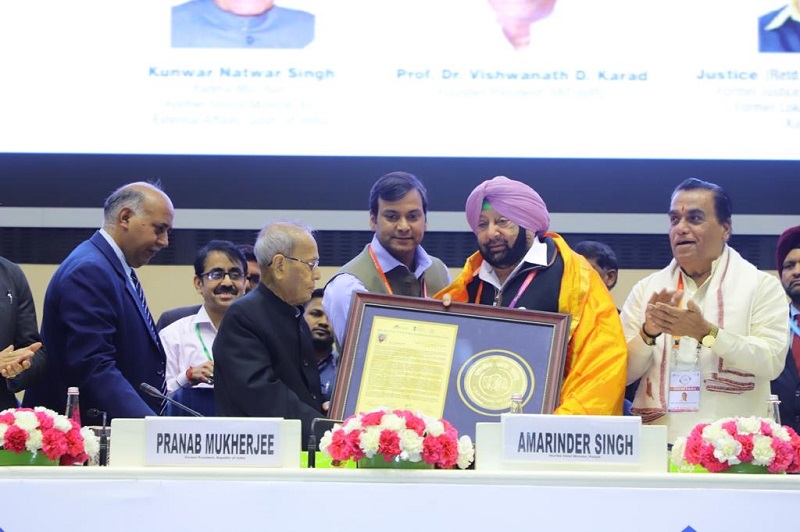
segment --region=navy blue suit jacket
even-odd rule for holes
[[[43,378],[26,391],[23,400],[25,406],[45,406],[61,413],[65,407],[67,386],[79,386],[82,420],[84,424],[95,424],[95,420],[86,418],[86,409],[95,408],[107,412],[109,420],[116,417],[137,418],[155,414],[160,408],[160,400],[139,392],[139,384],[144,381],[161,390],[165,372],[165,355],[147,323],[143,308],[116,254],[100,233],[96,232],[90,239],[80,244],[64,261],[51,279],[46,293],[43,312],[42,337],[48,350]]]

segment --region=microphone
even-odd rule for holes
[[[107,466],[108,460],[108,445],[107,422],[107,412],[95,408],[91,408],[87,410],[87,415],[92,418],[102,416],[102,425],[101,434],[99,440],[99,454],[98,461],[100,466]]]
[[[311,423],[309,438],[307,444],[308,464],[308,468],[315,468],[315,455],[317,448],[317,439],[315,431],[317,422],[342,423],[344,421],[340,419],[324,418],[314,418]]]
[[[141,391],[153,397],[158,398],[171,404],[196,417],[204,417],[202,414],[190,408],[160,392],[160,391],[148,383],[142,382],[139,387]]]

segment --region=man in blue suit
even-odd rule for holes
[[[161,409],[161,401],[139,392],[140,383],[145,382],[160,390],[164,390],[165,356],[134,270],[148,263],[155,254],[168,245],[168,234],[172,227],[174,211],[171,201],[157,185],[139,182],[126,185],[112,193],[105,202],[103,227],[88,240],[83,242],[65,259],[50,281],[44,301],[42,337],[48,350],[44,377],[26,391],[23,401],[24,406],[45,406],[57,411],[64,410],[67,387],[80,387],[82,422],[93,425],[86,415],[87,409],[94,408],[107,412],[109,420],[118,417],[133,418],[156,415]]]

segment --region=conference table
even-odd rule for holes
[[[800,507],[800,475],[693,474],[636,472],[429,470],[172,467],[0,467],[0,531],[25,532],[50,530],[83,531],[277,531],[362,531],[539,530],[684,532],[790,530],[797,528],[775,522],[791,514],[790,509]]]

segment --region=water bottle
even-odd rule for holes
[[[772,394],[768,396],[767,403],[767,417],[772,420],[776,423],[780,425],[781,423],[779,407],[781,401],[778,396],[778,395]]]
[[[79,400],[79,387],[69,387],[67,391],[67,399],[65,412],[65,416],[69,419],[76,422],[81,427],[81,422]]]
[[[510,403],[509,414],[522,414],[523,412],[522,405],[523,407],[522,399],[522,395],[518,393],[512,393],[510,399]]]

